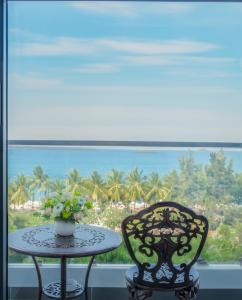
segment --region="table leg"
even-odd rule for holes
[[[89,276],[91,268],[92,265],[95,258],[95,256],[92,256],[90,262],[89,262],[85,277],[85,283],[84,288],[85,296],[85,300],[88,300],[88,286]]]
[[[66,298],[66,257],[61,257],[61,300],[65,300]]]
[[[33,255],[32,258],[36,269],[38,280],[38,300],[41,300],[42,298],[42,282],[41,273],[39,267],[39,266],[35,257]]]

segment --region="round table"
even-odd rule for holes
[[[9,234],[9,248],[15,251],[23,254],[32,256],[32,258],[36,268],[39,286],[38,295],[38,299],[41,300],[43,292],[48,297],[62,300],[75,298],[84,293],[85,295],[85,299],[88,300],[88,282],[90,270],[96,255],[112,251],[120,245],[122,240],[119,234],[109,229],[97,226],[78,224],[76,227],[74,235],[65,237],[59,236],[54,233],[54,225],[45,225],[21,229]],[[66,258],[82,257],[86,257],[88,256],[92,257],[91,258],[87,268],[84,285],[84,287],[78,283],[75,284],[75,288],[69,291],[66,290]],[[56,282],[50,283],[42,287],[42,282],[41,273],[36,258],[37,257],[60,258],[61,262],[61,278],[60,282]]]

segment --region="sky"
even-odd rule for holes
[[[163,141],[189,141],[242,142],[242,3],[204,3],[110,2],[48,2],[14,1],[9,4],[9,139],[120,140]]]

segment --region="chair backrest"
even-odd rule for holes
[[[147,274],[151,277],[150,284],[155,287],[163,283],[169,284],[171,287],[179,282],[179,278],[182,278],[182,282],[188,284],[190,280],[189,275],[191,267],[195,263],[199,256],[205,243],[208,231],[208,221],[204,216],[198,215],[190,209],[174,202],[159,202],[126,218],[122,223],[122,234],[129,253],[134,262],[138,268],[138,273],[135,279],[138,283],[144,281],[144,275]],[[177,264],[174,263],[174,256],[181,257],[189,252],[193,255],[189,262],[184,262]],[[166,269],[166,276],[159,275],[161,268]],[[153,258],[155,263],[150,264]]]

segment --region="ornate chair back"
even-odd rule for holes
[[[126,246],[131,257],[138,269],[135,279],[134,277],[135,282],[153,287],[160,287],[163,285],[169,286],[169,289],[180,284],[188,286],[190,280],[189,276],[191,268],[198,258],[205,243],[208,231],[208,220],[203,216],[195,214],[192,210],[174,202],[159,202],[137,213],[126,218],[122,223],[122,232]],[[189,253],[189,262],[181,262],[181,257]],[[174,262],[175,258],[180,260],[178,264]]]

